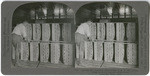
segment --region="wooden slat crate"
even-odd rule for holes
[[[58,43],[51,43],[51,63],[57,64],[58,62],[59,64],[60,58],[60,44]]]
[[[42,25],[42,40],[45,41],[49,41],[50,37],[50,25],[47,23],[43,24]]]
[[[76,47],[76,58],[79,58],[79,53],[80,55],[79,51],[80,53],[80,48],[77,44]]]
[[[92,39],[93,40],[97,39],[96,38],[96,24],[94,23],[93,22],[91,26],[90,24],[90,31]]]
[[[71,23],[64,23],[62,27],[62,33],[63,41],[71,41]]]
[[[118,63],[123,63],[124,59],[124,54],[125,56],[124,51],[125,53],[124,43],[115,43],[115,62]]]
[[[79,58],[85,58],[85,43],[83,41],[80,45],[79,50]]]
[[[106,27],[107,27],[106,30],[107,28],[106,33],[106,39],[109,40],[114,40],[115,34],[115,30],[114,23],[105,23],[107,24]]]
[[[123,41],[124,41],[125,33],[124,23],[116,23],[116,40]]]
[[[59,23],[52,23],[52,41],[59,41],[60,39],[60,27]]]
[[[40,24],[33,24],[33,40],[40,40],[41,38],[41,28]]]
[[[21,60],[28,60],[29,56],[29,46],[27,42],[21,42],[21,47],[20,52],[21,50]]]
[[[27,24],[26,26],[25,24],[26,30],[27,38],[28,40],[32,40],[32,25],[31,24]]]
[[[127,26],[127,31],[126,29],[127,35],[127,40],[130,41],[135,41],[136,39],[136,28],[135,23],[128,23]]]
[[[94,59],[93,58],[93,50],[94,46],[93,48],[93,42],[87,41],[84,42],[85,50],[85,59],[90,60]],[[83,46],[82,45],[82,47],[83,47]]]
[[[37,42],[31,42],[30,45],[30,61],[38,61],[39,57],[39,43]]]
[[[100,40],[104,40],[105,38],[105,23],[97,23],[97,39]]]
[[[66,65],[73,65],[73,49],[72,44],[63,44],[63,63]]]
[[[108,62],[112,62],[113,58],[113,53],[114,55],[113,48],[113,43],[111,42],[105,42],[104,45],[104,61]]]
[[[137,44],[132,43],[128,43],[130,44],[127,44],[127,60],[128,64],[131,64],[136,65],[137,63]]]
[[[43,62],[48,62],[49,60],[48,61],[49,57],[49,44],[47,43],[40,43],[40,61]]]
[[[98,61],[102,61],[103,57],[103,43],[101,42],[94,42],[94,60]]]

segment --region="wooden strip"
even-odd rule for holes
[[[93,58],[93,44],[94,43],[85,41],[84,43],[85,47],[85,59],[90,60],[94,59]]]
[[[135,23],[128,23],[127,26],[127,32],[126,30],[127,34],[127,40],[130,41],[135,41],[136,39],[136,28]]]
[[[122,43],[115,43],[115,62],[118,63],[123,63],[124,59],[124,44]]]
[[[104,45],[104,60],[107,62],[112,62],[113,58],[113,43],[109,42],[105,42]]]
[[[107,34],[106,35],[106,39],[109,40],[114,40],[115,34],[115,30],[114,23],[107,23],[106,27],[107,26],[106,30],[107,28],[106,32]]]
[[[105,40],[105,23],[97,23],[97,39],[100,40]]]
[[[92,40],[96,40],[96,24],[94,23],[93,22],[91,26],[90,24],[90,29]]]
[[[101,42],[94,42],[94,60],[98,61],[102,61],[103,57],[103,43]]]
[[[127,60],[128,64],[138,65],[137,64],[137,44],[127,44]]]
[[[52,41],[59,41],[60,39],[60,25],[57,23],[53,23],[52,26]]]
[[[49,44],[47,43],[40,43],[40,61],[43,62],[48,62],[49,60],[48,61],[49,57]]]
[[[39,47],[38,42],[31,42],[30,45],[30,61],[38,61],[39,57]]]
[[[116,39],[120,41],[124,41],[125,31],[124,24],[122,23],[116,23]]]
[[[32,40],[32,25],[30,24],[26,24],[28,25],[25,25],[27,37],[28,40]]]
[[[73,65],[73,49],[71,44],[64,44],[63,47],[63,61],[65,65]]]
[[[40,40],[41,38],[41,28],[40,24],[33,24],[33,40]]]
[[[67,42],[71,41],[71,23],[64,23],[62,27],[62,33],[63,41],[69,41]]]
[[[12,59],[15,59],[15,51],[16,51],[14,46],[12,44]]]
[[[51,46],[51,63],[55,63],[53,64],[59,63],[60,59],[60,44],[56,43],[52,43]]]
[[[45,41],[49,41],[50,37],[50,25],[47,23],[43,24],[42,25],[42,40]]]
[[[29,46],[27,42],[21,42],[21,60],[28,60],[29,56]]]

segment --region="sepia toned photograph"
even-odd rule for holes
[[[148,73],[149,62],[148,51],[149,43],[148,30],[149,32],[148,23],[149,18],[148,9],[148,4],[145,2],[137,3],[139,2],[110,2],[112,1],[103,2],[99,1],[95,2],[90,2],[81,1],[83,2],[74,1],[70,2],[64,1],[57,2],[59,1],[35,2],[22,2],[24,1],[16,2],[6,1],[1,5],[2,11],[2,24],[2,31],[1,35],[2,39],[2,51],[1,55],[2,59],[1,61],[2,65],[2,70],[3,74],[11,75],[22,74],[34,74],[39,75],[44,74],[82,74],[86,75],[95,74],[129,74],[135,75],[144,74]],[[140,9],[144,7],[146,9]],[[34,72],[33,70],[38,70]]]

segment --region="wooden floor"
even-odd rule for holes
[[[91,61],[85,60],[83,60],[79,61],[78,58],[75,62],[75,66],[64,65],[62,62],[60,62],[57,64],[53,64],[49,62],[39,62],[35,61],[37,62],[31,61],[24,61],[20,60],[18,65],[14,66],[12,63],[12,68],[20,68],[18,67],[27,68],[138,68],[134,65],[127,64],[124,60],[124,63],[120,63],[110,62],[99,61],[89,60]]]

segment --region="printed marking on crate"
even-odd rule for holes
[[[136,39],[136,28],[135,23],[128,23],[127,26],[127,40],[130,41],[135,41]]]
[[[91,42],[86,41],[84,42],[85,48],[85,59],[92,60],[93,58],[93,43]]]
[[[116,39],[120,41],[123,41],[124,40],[125,32],[124,23],[116,23]]]
[[[105,23],[97,23],[97,39],[100,40],[104,40],[105,38]]]
[[[128,64],[131,64],[136,65],[137,63],[137,44],[132,43],[128,43],[127,46],[127,60]]]
[[[60,37],[60,27],[59,23],[52,23],[52,41],[59,41]]]
[[[113,43],[111,42],[105,42],[104,45],[104,61],[108,62],[112,62],[113,58]]]
[[[60,58],[60,44],[58,43],[51,43],[51,63],[57,64],[58,62],[59,64]]]
[[[29,56],[29,46],[27,42],[21,42],[21,60],[28,60]]]
[[[40,24],[33,24],[33,40],[40,40],[41,38],[41,28]]]
[[[125,56],[124,51],[125,51],[124,48],[124,44],[122,43],[115,43],[115,62],[118,63],[123,63],[124,59],[124,54]]]
[[[49,41],[50,37],[50,25],[47,23],[43,24],[42,25],[42,40],[45,41]]]
[[[39,47],[38,42],[31,42],[30,45],[30,61],[38,61],[39,57]]]
[[[98,61],[102,61],[103,55],[103,43],[101,42],[94,42],[94,60]]]
[[[73,63],[73,49],[71,44],[63,44],[63,61],[65,65],[72,65]]]
[[[107,28],[106,33],[107,31],[106,38],[108,40],[114,40],[115,34],[115,30],[114,23],[107,23],[106,28],[107,26],[106,30]]]
[[[49,56],[49,44],[47,43],[40,43],[40,61],[43,62],[48,62]]]

